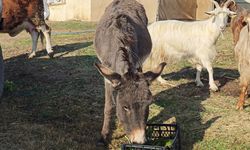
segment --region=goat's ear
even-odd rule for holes
[[[153,81],[158,77],[160,76],[163,70],[166,65],[166,63],[164,62],[160,64],[159,63],[158,67],[156,67],[153,71],[149,71],[145,73],[144,72],[144,77],[151,83]]]
[[[110,69],[101,64],[96,63],[94,64],[102,76],[110,83],[111,83],[111,84],[114,88],[118,87],[121,83],[121,75],[115,72],[114,72]]]
[[[210,12],[204,12],[208,15],[215,15],[215,11],[208,11]]]

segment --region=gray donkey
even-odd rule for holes
[[[135,0],[114,0],[106,9],[97,27],[95,40],[94,43],[97,55],[102,64],[96,64],[97,68],[105,80],[105,97],[104,118],[103,127],[101,133],[102,136],[98,144],[105,144],[110,130],[110,124],[112,108],[114,108],[114,103],[115,105],[118,119],[123,126],[131,142],[138,143],[145,143],[145,129],[149,111],[149,106],[152,102],[153,98],[149,88],[150,83],[160,75],[166,64],[162,62],[155,70],[142,73],[142,64],[151,51],[152,44],[150,36],[147,29],[148,20],[145,13],[145,10],[142,5]]]

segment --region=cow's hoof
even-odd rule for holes
[[[210,90],[214,92],[215,92],[219,91],[218,87],[214,84],[210,85]]]
[[[31,59],[35,57],[36,55],[36,54],[32,52],[32,53],[29,54],[28,59]]]
[[[200,81],[194,81],[196,82],[196,86],[199,87],[204,87],[204,84]]]
[[[49,54],[48,52],[48,56],[51,58],[54,58],[54,52],[50,52]]]

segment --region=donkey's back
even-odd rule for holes
[[[97,27],[95,41],[95,46],[96,52],[100,61],[107,67],[118,73],[124,74],[128,68],[128,64],[124,63],[122,59],[123,52],[120,50],[125,47],[133,59],[132,62],[136,67],[141,66],[141,65],[149,54],[151,50],[152,45],[150,36],[147,29],[147,25],[148,21],[146,15],[145,10],[142,5],[135,0],[114,0],[106,9],[104,14],[101,19]]]

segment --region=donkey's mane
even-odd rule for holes
[[[137,41],[136,32],[134,26],[133,27],[134,22],[130,17],[124,14],[123,14],[116,16],[116,24],[115,26],[118,30],[119,31],[118,38],[120,42],[121,43],[119,48],[122,52],[122,61],[126,62],[128,66],[128,73],[130,74],[134,74],[137,70],[139,68],[136,68],[137,63],[138,63],[140,68],[142,65],[142,63],[140,59],[136,53],[135,52],[137,48]]]

